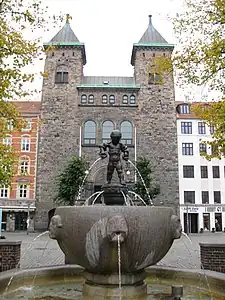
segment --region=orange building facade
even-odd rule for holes
[[[12,146],[16,151],[18,155],[18,162],[15,166],[16,170],[14,177],[12,179],[10,187],[1,186],[0,191],[0,206],[2,209],[2,229],[6,231],[27,230],[28,228],[31,232],[34,226],[35,202],[36,176],[37,155],[38,139],[38,132],[40,121],[40,102],[34,101],[17,101],[12,102],[26,122],[26,127],[19,131],[14,129],[11,123],[9,121],[8,128],[9,132],[2,142]]]

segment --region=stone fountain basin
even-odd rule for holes
[[[155,264],[163,258],[173,244],[174,239],[181,237],[181,227],[179,218],[174,215],[174,210],[170,207],[152,207],[148,206],[144,207],[120,206],[73,206],[65,206],[56,208],[55,214],[51,221],[49,229],[51,238],[56,239],[61,249],[64,253],[66,257],[66,261],[71,264],[76,264],[84,267],[87,271],[100,274],[106,274],[118,273],[118,237],[120,242],[121,264],[121,269],[122,273],[137,273],[147,267]]]
[[[19,294],[25,296],[21,299],[33,299],[31,295],[37,299],[84,299],[78,291],[77,296],[79,298],[74,298],[74,290],[71,295],[71,289],[81,289],[84,282],[83,273],[84,269],[79,266],[69,265],[22,270],[18,271],[13,270],[1,273],[0,278],[0,299],[4,295],[4,299],[8,300],[17,299]],[[212,271],[195,269],[193,270],[189,270],[173,268],[168,268],[157,266],[146,268],[147,276],[146,281],[149,287],[149,293],[154,290],[158,290],[160,285],[164,294],[170,294],[172,285],[184,285],[184,299],[211,299],[210,295],[215,297],[215,299],[225,299],[225,274]],[[68,297],[64,296],[63,291],[60,293],[56,291],[57,287],[62,290],[64,286]],[[13,275],[13,279],[6,293],[5,292],[9,280]],[[93,296],[86,299],[89,300],[99,299]],[[145,298],[140,299],[156,299],[148,296]],[[29,288],[34,290],[29,292]],[[51,298],[47,296],[52,295]]]

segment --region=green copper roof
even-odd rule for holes
[[[137,46],[142,47],[146,46],[149,47],[174,47],[174,44],[164,43],[134,43],[133,46]]]

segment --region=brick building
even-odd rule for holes
[[[159,75],[152,71],[154,57],[162,56],[171,57],[173,46],[166,41],[154,27],[149,15],[149,25],[138,43],[133,44],[131,63],[134,68],[134,77],[110,77],[84,76],[83,67],[86,63],[85,45],[80,42],[72,30],[68,20],[62,29],[44,46],[55,45],[54,49],[47,53],[44,70],[48,75],[43,81],[41,116],[44,122],[40,130],[37,177],[35,226],[37,230],[46,229],[48,220],[48,211],[54,207],[53,199],[55,195],[55,177],[62,169],[65,163],[73,154],[78,155],[85,154],[91,164],[98,156],[98,145],[109,138],[109,134],[114,128],[122,131],[123,141],[128,145],[132,162],[141,155],[148,157],[154,163],[154,179],[160,183],[161,193],[155,201],[155,205],[170,205],[178,208],[178,176],[176,118],[174,96],[174,82],[171,74],[164,74],[163,84],[159,84]],[[105,171],[105,160],[97,163],[88,176],[86,184],[87,193],[91,194],[103,184]],[[133,171],[127,181],[134,181]],[[132,170],[131,166],[126,166]]]
[[[3,143],[10,145],[16,150],[19,156],[18,165],[15,166],[17,171],[11,182],[11,186],[9,187],[2,186],[0,190],[0,206],[3,212],[2,219],[2,228],[7,231],[26,230],[27,226],[27,218],[29,213],[31,220],[31,228],[34,227],[35,197],[36,181],[37,146],[38,134],[38,128],[40,113],[40,102],[20,101],[14,101],[13,103],[24,119],[27,123],[27,126],[20,131],[14,129],[10,121],[8,125],[8,135],[3,139]]]

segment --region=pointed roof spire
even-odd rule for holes
[[[86,64],[86,57],[84,44],[79,41],[72,29],[70,25],[70,20],[73,18],[68,14],[66,14],[66,22],[64,26],[61,29],[48,43],[44,43],[44,46],[52,46],[50,45],[61,47],[80,47],[82,50],[82,55],[84,64]]]
[[[167,43],[167,42],[155,28],[152,23],[152,15],[149,15],[149,23],[148,27],[141,38],[138,43]]]

